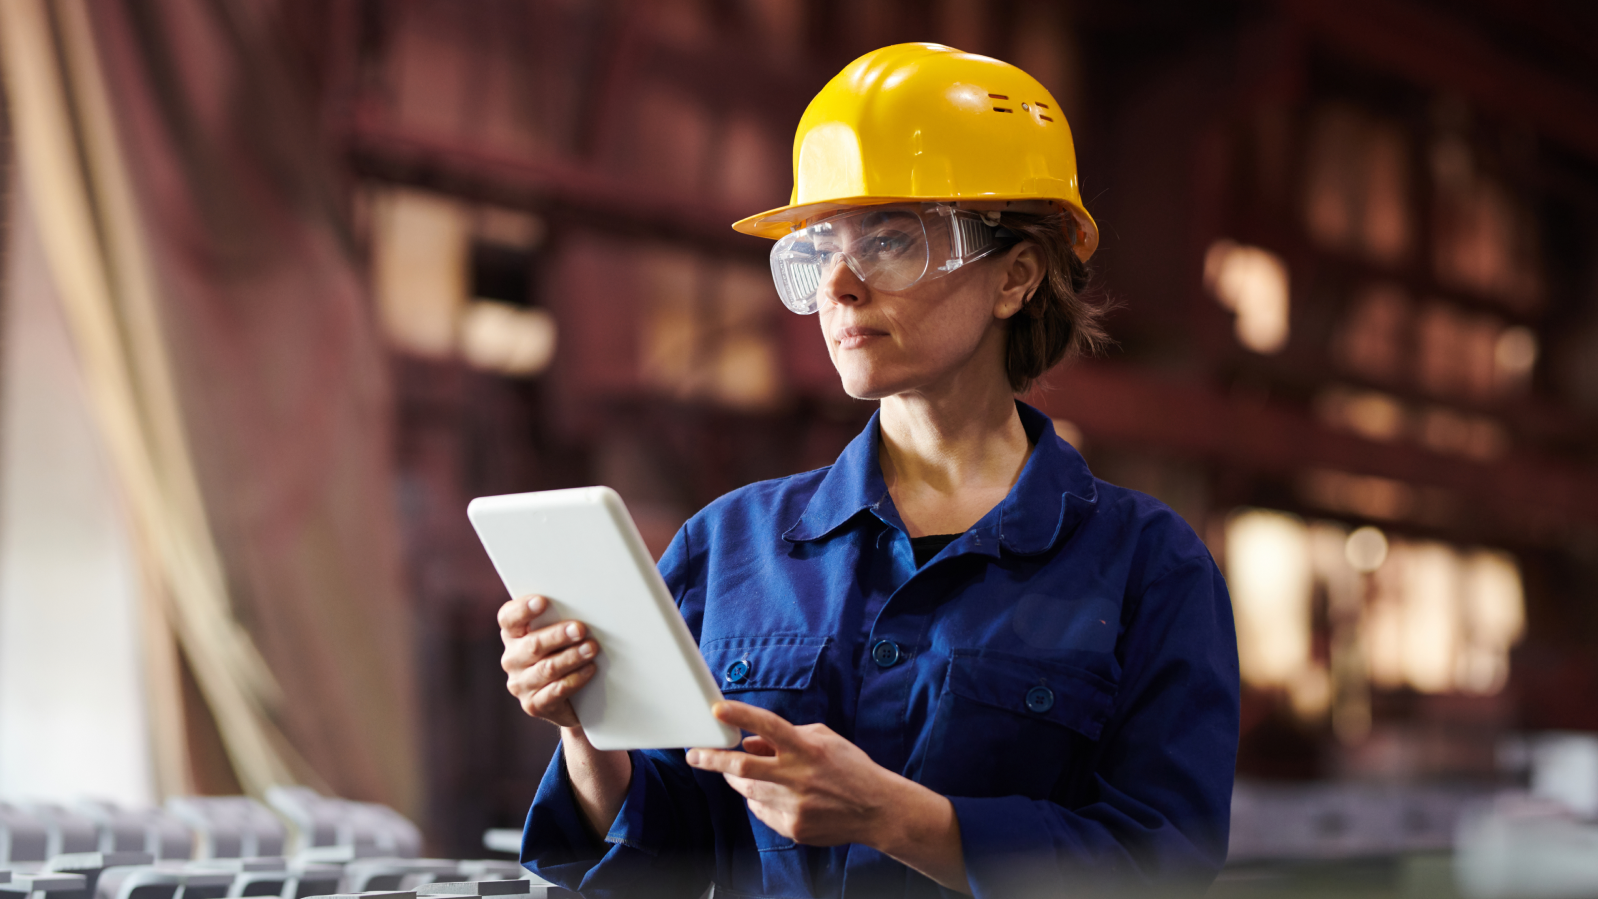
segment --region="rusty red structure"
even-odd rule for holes
[[[856,54],[894,41],[933,40],[1007,59],[1034,73],[1059,97],[1076,135],[1086,200],[1105,233],[1094,267],[1117,350],[1058,370],[1028,399],[1076,427],[1097,474],[1164,498],[1214,545],[1227,510],[1254,505],[1516,553],[1526,582],[1529,633],[1516,652],[1508,689],[1493,698],[1379,694],[1374,715],[1433,734],[1442,775],[1490,771],[1491,735],[1505,728],[1598,728],[1590,696],[1598,686],[1593,583],[1598,582],[1598,130],[1598,14],[1582,3],[1394,0],[1167,3],[939,2],[637,2],[345,0],[282,5],[283,39],[305,76],[363,240],[370,191],[400,186],[537,217],[540,240],[518,248],[478,239],[471,254],[472,293],[549,311],[560,334],[552,365],[537,378],[504,377],[457,361],[395,353],[400,484],[427,716],[429,832],[443,854],[466,855],[483,827],[519,825],[554,739],[503,694],[493,612],[504,597],[462,514],[473,495],[606,482],[623,492],[655,544],[702,504],[743,483],[827,464],[872,411],[841,393],[811,321],[785,312],[764,277],[765,242],[732,233],[729,222],[787,197],[791,130],[812,93]],[[1205,254],[1222,238],[1274,252],[1292,273],[1290,328],[1281,352],[1254,353],[1233,337],[1233,316],[1204,286]],[[1326,734],[1284,721],[1279,696],[1256,692],[1246,698],[1244,771],[1304,777],[1327,771]],[[1519,387],[1503,390],[1473,373],[1484,325],[1532,333],[1538,353]],[[1375,392],[1417,424],[1401,433],[1338,415],[1336,397]],[[1387,315],[1372,285],[1405,298]],[[1507,234],[1488,262],[1476,243]]]

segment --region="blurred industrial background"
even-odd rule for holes
[[[1503,821],[1532,821],[1597,852],[1598,663],[1598,14],[1584,0],[991,0],[6,0],[0,11],[5,110],[3,374],[0,378],[0,799],[95,796],[135,805],[175,795],[256,793],[284,783],[393,806],[417,821],[433,854],[480,855],[483,831],[520,825],[556,737],[505,694],[494,615],[505,596],[463,513],[473,496],[600,483],[620,490],[656,553],[696,509],[740,484],[829,464],[872,412],[841,392],[812,319],[788,314],[769,283],[766,242],[733,233],[731,221],[787,200],[792,129],[813,92],[857,54],[897,41],[932,40],[1013,61],[1051,88],[1075,132],[1085,201],[1104,231],[1092,268],[1118,344],[1105,358],[1064,365],[1030,395],[1103,478],[1153,494],[1184,515],[1221,562],[1233,592],[1245,689],[1232,892],[1256,890],[1252,864],[1316,859],[1371,889],[1441,890],[1446,878],[1422,866],[1368,870],[1371,859],[1443,858],[1460,839],[1507,847]]]

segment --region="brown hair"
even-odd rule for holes
[[[1100,322],[1109,307],[1088,302],[1083,296],[1091,275],[1085,263],[1076,256],[1070,237],[1078,231],[1075,220],[1063,211],[1044,215],[1012,213],[1001,214],[999,223],[1022,241],[1037,245],[1043,256],[1044,278],[1019,311],[1008,320],[1006,370],[1011,387],[1017,395],[1026,392],[1039,377],[1067,357],[1098,355],[1112,342]]]

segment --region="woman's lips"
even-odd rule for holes
[[[842,349],[849,349],[860,348],[873,339],[887,336],[887,332],[881,330],[861,327],[849,327],[838,332],[837,337],[838,346]]]

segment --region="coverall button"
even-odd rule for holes
[[[875,643],[872,648],[871,654],[874,661],[879,667],[886,668],[891,667],[901,660],[902,655],[899,646],[893,641],[886,638]]]
[[[743,683],[747,678],[751,670],[751,665],[749,661],[741,659],[730,663],[725,670],[725,678],[729,683],[738,684]]]
[[[1038,685],[1028,690],[1025,697],[1026,706],[1032,712],[1041,714],[1050,710],[1055,702],[1054,692],[1048,686]]]

